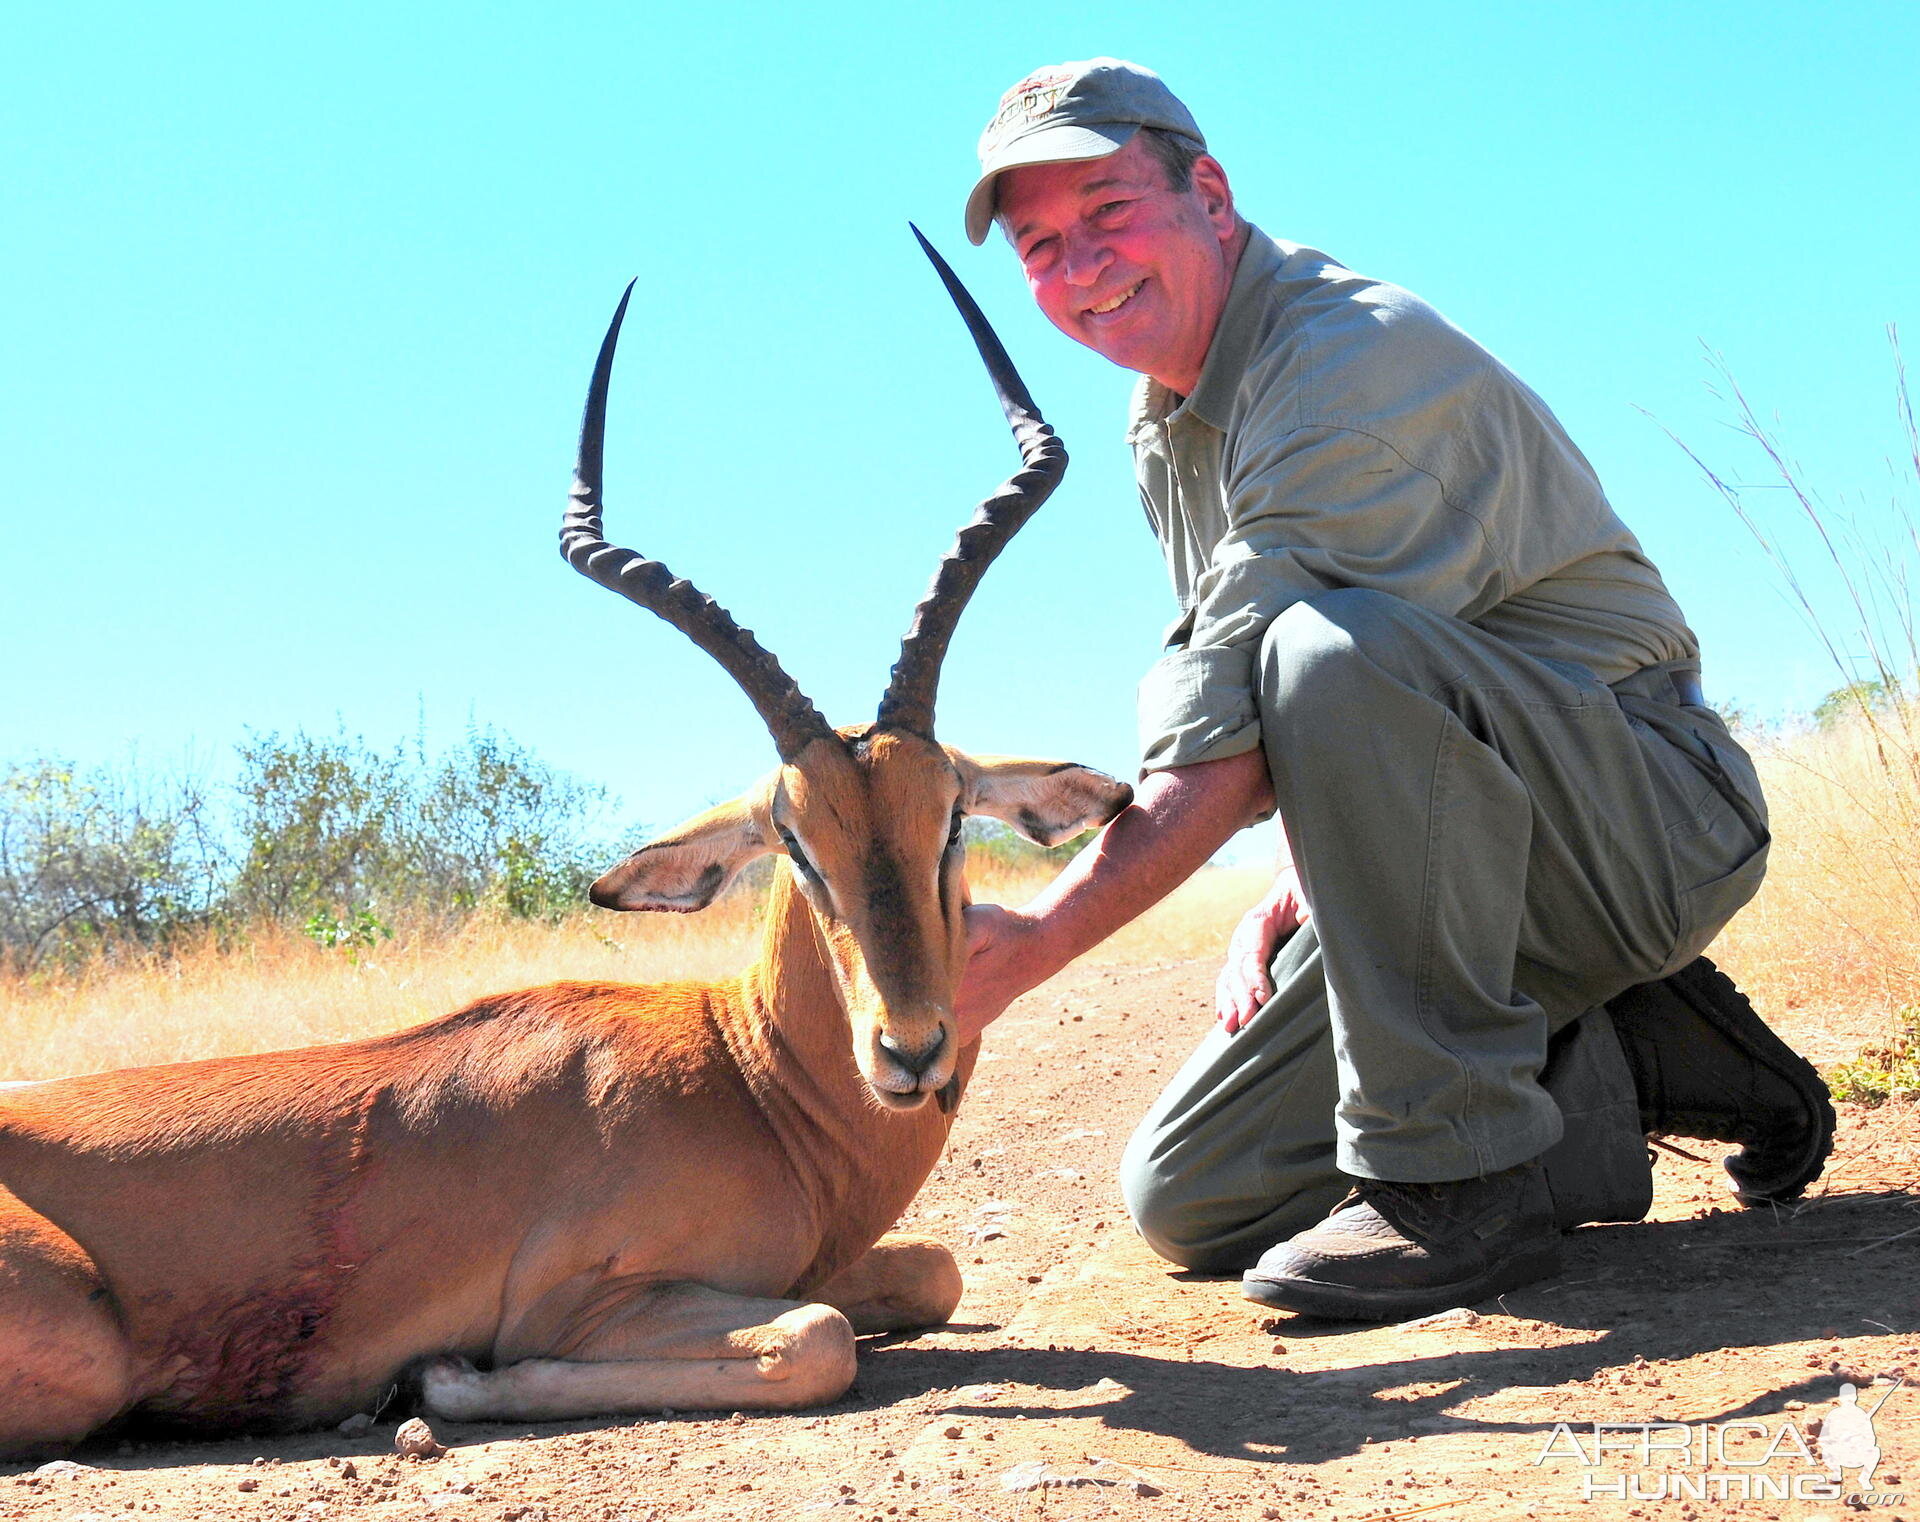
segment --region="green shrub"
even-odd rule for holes
[[[1826,694],[1814,708],[1812,718],[1817,729],[1828,730],[1854,717],[1892,714],[1907,698],[1906,684],[1895,676],[1883,676],[1848,683]]]
[[[1909,1008],[1899,1013],[1895,1030],[1884,1042],[1867,1046],[1853,1061],[1835,1066],[1824,1075],[1835,1100],[1877,1106],[1892,1100],[1920,1099],[1920,1008]]]
[[[374,753],[358,737],[317,738],[298,733],[285,740],[274,734],[252,737],[240,746],[241,775],[236,786],[240,863],[226,895],[226,907],[237,918],[306,922],[372,899],[409,900],[415,869],[409,849],[412,780],[401,752]]]
[[[62,760],[36,759],[0,768],[0,960],[22,970],[127,944],[154,945],[187,930],[279,921],[356,957],[393,932],[387,920],[398,916],[442,918],[484,909],[516,917],[557,919],[581,906],[596,871],[622,854],[603,839],[606,792],[558,771],[506,735],[478,728],[435,758],[418,745],[376,749],[357,736],[252,735],[237,748],[239,769],[230,793],[195,775],[164,782],[107,769],[84,773]]]
[[[417,912],[461,912],[487,905],[518,917],[556,918],[583,904],[591,873],[583,835],[605,803],[605,792],[560,773],[511,738],[479,729],[434,761],[417,749],[374,750],[356,737],[258,736],[241,747],[240,827],[246,848],[228,900],[236,916],[303,920],[373,902]]]
[[[1055,870],[1077,855],[1091,837],[1093,831],[1087,831],[1062,844],[1049,848],[1038,846],[1025,839],[999,820],[974,815],[965,821],[962,837],[970,860],[990,863],[1012,869],[1030,865],[1046,865]]]
[[[372,949],[381,941],[392,939],[393,929],[373,913],[371,906],[366,906],[343,918],[324,911],[317,912],[308,918],[303,928],[308,937],[326,949],[344,949],[350,961],[357,962],[360,951]]]
[[[210,825],[206,785],[195,778],[140,783],[110,768],[82,772],[66,761],[43,758],[9,765],[0,774],[0,958],[23,971],[48,962],[71,962],[120,943],[152,944],[207,920],[219,896],[225,856]]]

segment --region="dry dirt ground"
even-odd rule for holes
[[[1836,1158],[1815,1199],[1790,1213],[1735,1208],[1712,1165],[1662,1155],[1655,1217],[1632,1227],[1585,1228],[1571,1238],[1566,1275],[1434,1328],[1356,1328],[1267,1313],[1239,1297],[1236,1283],[1170,1272],[1131,1233],[1117,1199],[1114,1168],[1127,1132],[1206,1021],[1211,968],[1190,962],[1149,968],[1076,970],[1024,1001],[991,1031],[949,1153],[905,1224],[941,1235],[961,1258],[968,1289],[954,1324],[919,1336],[869,1339],[854,1392],[829,1408],[794,1416],[653,1417],[537,1427],[442,1426],[448,1456],[425,1462],[393,1455],[391,1417],[358,1439],[329,1434],[208,1444],[99,1444],[73,1455],[86,1469],[0,1471],[0,1517],[96,1522],[118,1519],[435,1519],[439,1522],[688,1522],[727,1518],[929,1519],[1182,1518],[1486,1519],[1570,1516],[1595,1505],[1622,1518],[1920,1516],[1920,1387],[1868,1382],[1885,1371],[1920,1378],[1920,1105],[1843,1111]],[[1739,1498],[1757,1474],[1785,1484],[1810,1469],[1794,1444],[1834,1403],[1843,1374],[1865,1385],[1883,1455],[1873,1500]],[[1685,1468],[1673,1451],[1641,1455],[1637,1428],[1611,1431],[1609,1452],[1594,1454],[1594,1423],[1717,1424],[1659,1431],[1648,1441],[1692,1445]],[[1703,1493],[1665,1491],[1675,1477],[1702,1477]]]

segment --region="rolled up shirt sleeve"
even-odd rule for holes
[[[1261,744],[1257,652],[1270,622],[1293,603],[1340,587],[1378,590],[1445,614],[1473,618],[1505,597],[1508,578],[1492,529],[1471,512],[1447,502],[1436,475],[1413,464],[1384,439],[1359,428],[1323,425],[1264,431],[1255,418],[1234,434],[1249,442],[1221,464],[1227,527],[1192,583],[1191,620],[1184,642],[1164,653],[1140,684],[1138,705],[1143,772],[1225,758]]]
[[[1218,646],[1169,650],[1150,668],[1137,689],[1143,773],[1225,758],[1255,748],[1262,739],[1254,696],[1253,651],[1248,647]]]

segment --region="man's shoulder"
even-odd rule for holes
[[[1318,249],[1277,239],[1265,239],[1266,247],[1248,246],[1257,259],[1261,300],[1233,410],[1238,420],[1256,416],[1292,427],[1382,427],[1410,409],[1429,418],[1452,397],[1462,405],[1500,366],[1486,350],[1420,297],[1405,288],[1347,267]]]
[[[1316,248],[1270,239],[1278,256],[1270,274],[1269,303],[1276,320],[1264,351],[1303,347],[1316,362],[1335,363],[1385,359],[1401,362],[1424,353],[1439,363],[1477,367],[1493,362],[1482,347],[1425,300],[1403,286],[1351,269]]]

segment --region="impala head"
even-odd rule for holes
[[[606,397],[614,350],[632,287],[623,296],[603,343],[588,397],[572,500],[562,527],[562,552],[576,569],[665,618],[715,657],[753,700],[772,734],[782,764],[754,789],[648,844],[593,884],[592,900],[603,908],[686,912],[706,907],[744,865],[763,854],[784,853],[791,876],[780,889],[802,902],[850,1023],[854,1059],[881,1104],[913,1110],[937,1093],[950,1100],[958,1050],[953,998],[966,957],[961,827],[969,813],[997,817],[1037,844],[1053,845],[1119,813],[1132,790],[1104,774],[1073,764],[966,755],[935,740],[933,718],[940,665],[958,618],[986,566],[1058,482],[1067,461],[982,315],[942,259],[921,239],[980,348],[1021,451],[1024,468],[983,503],[943,562],[917,609],[874,723],[837,730],[828,725],[771,654],[717,604],[658,563],[604,541],[600,494]]]

